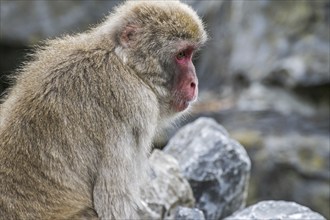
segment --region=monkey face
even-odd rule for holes
[[[196,75],[195,68],[192,62],[192,58],[194,50],[193,47],[185,47],[179,51],[176,55],[174,60],[175,66],[175,72],[173,85],[172,92],[172,101],[171,106],[176,112],[180,112],[188,108],[190,104],[197,99],[198,91],[198,80]]]

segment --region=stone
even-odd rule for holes
[[[179,207],[178,208],[174,219],[177,220],[205,220],[205,218],[203,212],[200,210],[195,208]]]
[[[101,1],[97,2],[68,0],[63,1],[45,1],[31,0],[29,1],[2,1],[0,9],[0,27],[1,25],[0,39],[10,43],[32,44],[37,42],[46,38],[56,37],[60,35],[72,33],[79,31],[85,30],[91,26],[101,21],[102,18],[110,12],[112,8],[120,3],[119,1]]]
[[[260,83],[252,83],[250,87],[243,92],[237,101],[237,108],[243,111],[258,111],[271,110],[279,112],[285,115],[296,114],[307,116],[311,116],[316,114],[319,109],[315,109],[312,105],[300,100],[296,95],[288,92],[280,88],[270,88]],[[273,101],[276,100],[276,102]]]
[[[177,159],[185,177],[187,178],[193,190],[194,196],[196,200],[196,207],[204,212],[206,219],[220,219],[245,206],[245,201],[247,194],[247,190],[250,168],[250,160],[244,148],[237,142],[230,138],[226,130],[213,119],[201,117],[194,122],[185,126],[178,131],[169,142],[164,151]]]
[[[329,171],[330,163],[330,150],[329,137],[318,135],[289,134],[283,136],[272,136],[264,137],[264,148],[258,151],[254,157],[254,170],[252,174],[254,183],[257,187],[256,193],[259,200],[267,200],[271,199],[278,200],[291,200],[311,208],[328,218],[330,214],[330,175]]]
[[[140,214],[141,219],[162,219],[166,218],[173,219],[176,214],[176,208],[179,206],[193,207],[195,203],[191,187],[181,172],[177,160],[173,157],[159,150],[155,149],[152,153],[149,160],[151,169],[150,180],[145,185],[142,190],[141,195],[143,202],[143,208]]]
[[[317,213],[312,211],[308,208],[298,204],[294,202],[280,201],[263,201],[242,210],[236,212],[232,215],[223,220],[247,220],[245,219],[254,220],[293,220],[295,219],[300,220],[304,219],[305,220],[326,220],[324,217]]]

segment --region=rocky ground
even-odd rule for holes
[[[265,220],[276,219],[293,219],[326,220],[323,216],[302,205],[290,201],[270,200],[260,202],[245,208],[251,171],[251,161],[244,147],[230,137],[226,130],[212,118],[201,117],[180,129],[169,141],[163,151],[155,149],[150,158],[151,171],[150,176],[151,181],[143,189],[144,208],[141,213],[141,219],[190,219],[197,220],[208,219],[212,220],[219,219],[233,220],[240,219],[261,219]],[[289,183],[285,181],[281,184],[277,182],[269,184],[269,180],[264,179],[257,183],[253,183],[253,188],[257,184],[262,188],[276,195],[287,192],[289,188],[296,191],[296,185],[281,185]],[[277,174],[279,180],[286,179],[288,175],[285,171]],[[269,167],[269,158],[259,166]],[[280,152],[276,152],[273,157],[282,158],[283,156]]]

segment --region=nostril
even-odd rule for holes
[[[190,84],[191,88],[195,88],[196,86],[197,85],[193,82]]]

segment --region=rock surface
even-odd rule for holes
[[[250,82],[266,79],[276,84],[281,84],[286,87],[303,86],[307,87],[330,82],[329,67],[330,54],[329,49],[330,32],[329,21],[330,14],[328,1],[310,1],[306,0],[296,1],[279,1],[275,0],[265,1],[260,0],[252,1],[196,1],[189,1],[203,17],[209,29],[210,35],[212,36],[206,49],[202,51],[198,65],[201,72],[205,73],[205,77],[208,82],[216,82],[226,84],[228,79],[234,77],[243,78]]]
[[[180,170],[177,160],[170,155],[164,153],[158,150],[154,150],[149,160],[151,168],[151,180],[147,182],[142,191],[142,198],[145,208],[140,215],[141,219],[165,219],[163,218],[173,219],[176,214],[176,208],[179,206],[193,207],[195,202],[191,188],[187,180],[183,176]]]
[[[230,132],[231,136],[242,144],[246,149],[253,164],[251,174],[247,204],[253,204],[259,201],[266,200],[281,200],[294,201],[310,208],[320,213],[326,217],[330,216],[330,179],[329,169],[330,165],[329,120],[325,120],[319,116],[307,117],[296,114],[287,116],[275,111],[259,111],[255,112],[243,111],[236,111],[232,110],[210,115],[208,116],[215,118]]]
[[[0,14],[0,20],[1,28],[0,39],[9,42],[18,42],[26,44],[35,43],[45,38],[56,37],[65,33],[67,34],[72,33],[86,29],[96,22],[100,22],[102,17],[108,14],[112,7],[120,3],[119,1],[104,1],[100,2],[68,0],[50,1],[28,0],[30,1],[1,1]]]
[[[322,214],[329,214],[330,210],[329,203],[330,205],[330,175],[329,171],[330,163],[330,148],[329,137],[325,137],[318,135],[310,135],[288,134],[284,136],[270,136],[264,138],[264,147],[257,152],[254,157],[254,165],[255,169],[253,172],[254,177],[252,180],[258,188],[256,197],[260,200],[273,199],[279,199],[292,200],[316,210],[322,210]]]
[[[180,167],[188,180],[193,190],[194,196],[196,200],[196,207],[204,212],[206,219],[220,219],[245,206],[245,201],[247,194],[247,190],[250,168],[250,161],[243,147],[238,143],[230,138],[224,128],[212,119],[208,118],[199,118],[194,122],[180,129],[169,142],[164,151],[175,157],[179,162]]]
[[[178,208],[174,219],[177,220],[205,220],[205,218],[203,212],[200,210],[195,208],[179,207]]]
[[[300,220],[326,220],[324,217],[317,213],[312,211],[308,208],[293,202],[279,201],[263,201],[242,210],[236,212],[232,215],[223,220],[248,220],[246,219],[253,220],[295,220],[293,219]]]

